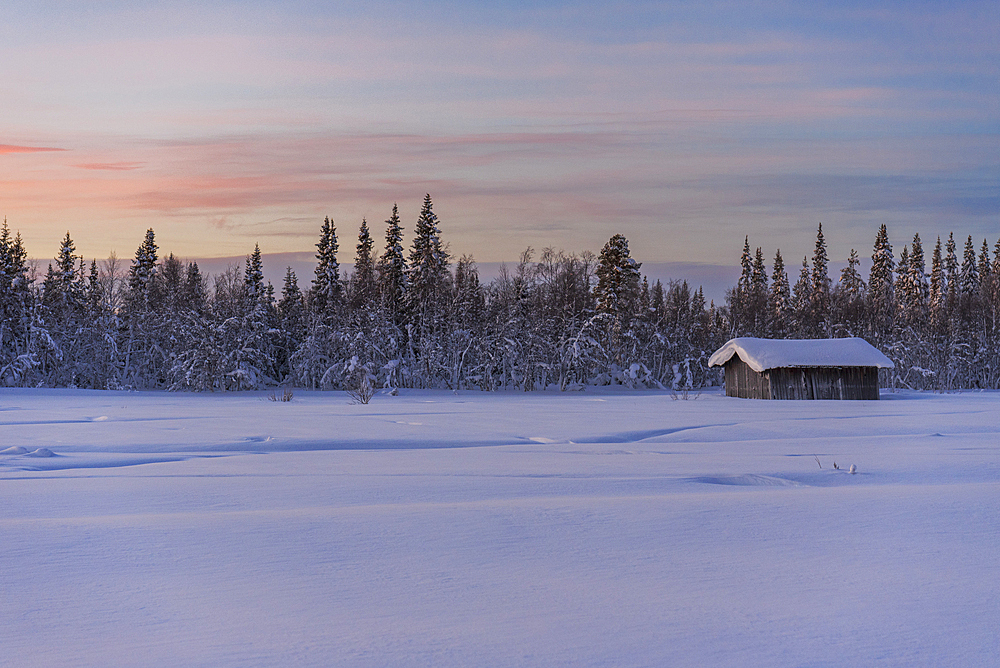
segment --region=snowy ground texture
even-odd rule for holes
[[[684,402],[661,392],[597,392],[511,394],[416,392],[376,396],[369,405],[351,405],[344,394],[297,392],[291,403],[268,402],[264,394],[219,395],[0,389],[0,664],[16,666],[128,665],[571,666],[720,666],[997,665],[1000,660],[1000,393],[885,394],[880,402],[760,402],[707,394]]]

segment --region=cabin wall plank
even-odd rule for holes
[[[738,355],[734,355],[725,365],[725,379],[726,395],[741,398],[797,400],[875,400],[879,399],[878,369],[874,367],[822,367],[776,368],[759,373],[750,368]]]

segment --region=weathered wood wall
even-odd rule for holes
[[[751,369],[738,355],[734,355],[725,364],[725,383],[726,395],[741,398],[764,399],[771,399],[770,383],[768,377]]]
[[[762,373],[756,372],[740,359],[738,355],[734,355],[725,365],[725,386],[727,396],[761,399],[810,399],[875,400],[879,399],[878,369],[874,367],[818,367],[769,369]]]
[[[777,368],[765,372],[769,377],[772,399],[804,399],[875,400],[879,399],[877,367],[811,367],[809,368]]]

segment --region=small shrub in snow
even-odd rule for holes
[[[293,397],[293,391],[289,388],[284,388],[282,395],[279,398],[273,390],[268,397],[269,401],[276,402],[290,402]]]
[[[701,394],[700,390],[692,394],[692,387],[686,386],[676,390],[671,389],[671,398],[674,400],[696,400]]]
[[[375,393],[374,387],[367,373],[363,372],[359,376],[359,380],[351,387],[347,389],[348,396],[352,399],[352,404],[363,404],[367,405],[371,400]]]

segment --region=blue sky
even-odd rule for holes
[[[33,256],[51,257],[67,228],[86,257],[131,256],[147,227],[155,228],[162,249],[189,257],[241,255],[258,243],[266,254],[312,250],[323,216],[334,217],[348,250],[363,216],[378,234],[395,201],[410,229],[425,192],[431,192],[451,251],[487,262],[514,260],[526,246],[596,251],[615,233],[626,234],[639,261],[734,264],[746,235],[770,257],[779,246],[790,265],[811,249],[820,221],[834,258],[869,253],[879,224],[886,223],[896,247],[920,233],[925,242],[950,231],[994,242],[1000,233],[1000,6],[997,2],[871,3],[715,2],[527,3],[252,2],[248,3],[14,2],[0,8],[0,92],[5,100],[0,139],[0,212],[24,237]]]

